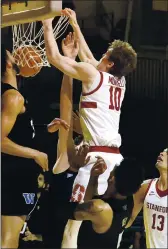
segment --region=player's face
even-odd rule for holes
[[[43,174],[39,174],[38,179],[38,188],[44,188],[45,186],[44,175]]]
[[[168,148],[166,149],[162,152],[160,154],[157,159],[156,166],[158,169],[166,169],[167,171],[168,165]]]
[[[109,61],[109,56],[110,50],[109,50],[104,54],[102,56],[102,58],[101,58],[97,67],[98,70],[101,71],[107,72],[111,69],[110,68],[115,64]]]
[[[12,68],[15,72],[17,76],[18,74],[19,76],[20,70],[16,63],[14,58],[11,53],[7,50],[8,61],[7,65],[8,64],[7,66],[12,67]]]

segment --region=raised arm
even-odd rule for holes
[[[48,158],[46,154],[30,148],[19,145],[9,139],[8,136],[12,130],[15,123],[18,115],[20,114],[24,107],[24,100],[22,96],[17,91],[13,90],[8,90],[8,91],[4,93],[2,97],[2,101],[1,106],[2,104],[1,117],[1,151],[6,154],[35,160],[37,164],[39,164],[44,170],[48,170]]]
[[[126,228],[129,228],[133,223],[136,218],[142,209],[143,207],[144,201],[146,194],[148,188],[150,183],[149,182],[147,183],[142,184],[140,189],[139,190],[135,195],[134,193],[134,206],[131,217],[127,225],[126,224]]]
[[[96,67],[97,67],[98,63],[99,63],[94,57],[86,42],[84,37],[78,24],[76,16],[76,13],[72,10],[68,8],[67,8],[62,11],[63,14],[69,17],[70,23],[75,33],[79,43],[79,52],[78,54],[81,61],[89,63]]]
[[[65,74],[71,77],[79,80],[82,81],[87,84],[92,83],[98,73],[98,72],[95,67],[94,67],[87,63],[82,62],[78,63],[72,59],[65,56],[62,56],[59,51],[57,44],[54,37],[52,25],[52,19],[47,20],[43,21],[44,35],[46,50],[47,56],[50,63],[56,67]],[[78,46],[78,44],[76,41],[76,46]]]
[[[60,94],[60,113],[61,119],[65,120],[66,122],[69,126],[71,125],[70,129],[68,130],[63,129],[63,127],[60,127],[59,132],[59,139],[57,147],[57,160],[53,168],[53,173],[57,174],[63,172],[69,168],[70,166],[69,161],[68,154],[75,154],[75,148],[72,135],[72,107],[73,103],[72,96],[73,82],[72,78],[66,75],[63,76],[63,77]],[[62,48],[64,55],[65,55],[73,60],[75,60],[78,53],[78,48],[76,48],[74,43],[74,39],[68,35],[62,44]]]
[[[68,147],[74,147],[72,136],[72,129],[66,130],[65,129],[61,127],[59,130],[59,138],[57,148],[57,160],[53,168],[53,173],[56,174],[63,172],[69,168],[70,167],[67,153]],[[63,77],[61,89],[60,94],[60,115],[61,119],[65,120],[69,126],[71,124],[72,108],[72,88],[73,80],[69,76],[65,75]]]

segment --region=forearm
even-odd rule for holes
[[[85,196],[85,200],[89,200],[93,198],[93,196],[97,193],[98,181],[98,177],[96,176],[91,176],[89,181]]]
[[[72,26],[74,31],[79,43],[79,52],[78,54],[81,61],[83,61],[88,62],[85,60],[94,59],[94,57],[90,49],[87,44],[83,35],[79,26],[77,22],[74,22]]]
[[[36,151],[37,150],[32,149],[27,147],[21,146],[13,142],[8,138],[7,137],[5,138],[1,141],[1,151],[6,154],[20,157],[31,159],[33,159],[35,155]]]
[[[89,200],[90,201],[87,201],[83,203],[79,203],[79,204],[76,208],[75,213],[74,211],[74,216],[76,220],[91,220],[92,215],[96,215],[95,214],[102,211],[103,209],[103,207],[98,206],[100,205],[95,205],[95,200]],[[96,201],[100,201],[98,200],[96,200]]]
[[[63,76],[60,97],[60,115],[61,119],[65,120],[69,126],[71,124],[72,112],[72,89],[73,79],[70,77],[66,75]],[[65,130],[65,129],[61,127],[59,131],[59,153],[65,152],[67,150],[68,142],[68,138],[71,137],[72,139],[72,130]]]
[[[131,227],[136,217],[132,218],[134,217],[131,217],[127,224],[125,228],[127,228]]]
[[[46,50],[46,54],[50,63],[52,64],[53,60],[56,61],[58,60],[58,62],[61,55],[59,51],[58,46],[55,39],[52,26],[52,22],[51,25],[43,25],[44,33],[45,46]]]
[[[57,206],[57,212],[58,216],[64,219],[69,219],[81,221],[84,220],[92,220],[92,216],[96,214],[101,212],[104,208],[102,205],[101,200],[92,200],[83,203],[71,202],[64,202]]]
[[[64,172],[70,165],[69,166],[68,153],[69,142],[70,140],[72,145],[72,132],[71,127],[69,130],[65,130],[62,126],[59,130],[59,138],[57,146],[57,159],[55,164],[53,168],[53,172],[54,174],[58,174]],[[64,75],[63,77],[61,89],[60,94],[60,118],[64,120],[70,125],[71,121],[72,111],[72,85],[73,81],[71,77]]]

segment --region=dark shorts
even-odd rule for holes
[[[40,171],[40,167],[34,163],[34,161],[26,159],[27,160],[13,160],[11,163],[11,160],[2,160],[1,177],[1,214],[8,216],[17,216],[28,215],[33,208],[36,202],[37,195],[37,178]]]

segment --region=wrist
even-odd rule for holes
[[[31,149],[30,153],[30,157],[29,158],[33,160],[35,160],[37,156],[37,154],[40,152],[37,150]]]
[[[52,23],[48,23],[50,24],[46,23],[48,24],[43,23],[43,29],[46,30],[53,30]]]
[[[75,32],[75,29],[80,29],[79,25],[77,21],[78,20],[76,20],[72,22],[72,27],[74,30]]]

